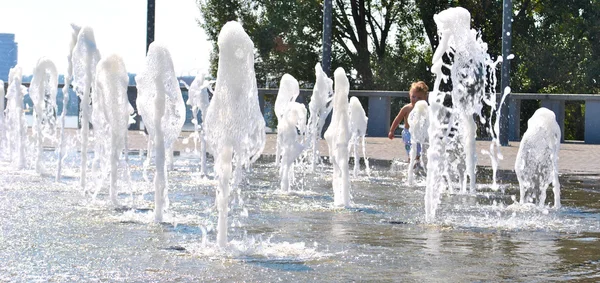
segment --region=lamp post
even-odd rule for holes
[[[322,54],[322,67],[324,72],[329,76],[331,75],[331,51],[332,41],[331,43],[332,37],[332,0],[324,0],[323,17],[323,25]]]
[[[507,57],[511,54],[512,22],[512,0],[503,0],[503,17],[502,40],[502,54],[501,85],[500,94],[503,95],[506,88],[510,83],[510,61]],[[510,93],[505,100],[505,104],[501,105],[500,136],[500,144],[503,146],[508,146],[509,136],[509,119],[508,114],[509,114],[507,102],[509,101]],[[519,121],[515,121],[515,125],[519,126]]]

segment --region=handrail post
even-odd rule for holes
[[[509,112],[508,117],[508,137],[510,141],[520,141],[520,127],[521,105],[521,100],[514,97],[514,96],[510,95],[508,102],[508,108]]]
[[[367,135],[371,137],[386,137],[388,133],[390,127],[391,109],[391,96],[369,96],[368,99],[368,116]]]
[[[584,140],[586,144],[600,144],[600,127],[600,100],[585,100],[585,121],[584,136]]]

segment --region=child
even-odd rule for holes
[[[401,108],[398,114],[395,118],[391,126],[388,136],[389,139],[393,139],[395,130],[402,121],[404,121],[404,129],[402,132],[402,138],[405,145],[405,149],[409,158],[410,163],[410,157],[411,139],[409,130],[410,126],[407,119],[414,106],[417,101],[422,100],[426,100],[428,93],[428,88],[424,81],[419,81],[411,84],[410,91],[409,90],[410,103]],[[421,150],[420,145],[421,144],[417,144],[417,160],[419,159]]]

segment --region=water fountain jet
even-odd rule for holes
[[[352,150],[354,161],[353,176],[355,179],[358,175],[360,169],[359,154],[358,148],[359,141],[362,142],[362,147],[363,159],[365,163],[366,169],[367,174],[370,175],[370,170],[368,158],[366,154],[365,138],[367,130],[368,119],[364,110],[360,102],[357,97],[354,96],[350,98],[349,106],[350,128],[351,135],[350,144]]]
[[[135,77],[138,93],[137,104],[139,112],[149,133],[149,145],[152,143],[155,155],[156,172],[154,176],[155,198],[155,222],[162,222],[164,213],[169,207],[167,171],[167,155],[173,156],[172,147],[178,137],[185,120],[185,107],[169,50],[159,43],[153,42],[150,46],[147,56],[144,70]],[[151,150],[149,149],[148,156]]]
[[[350,129],[349,104],[348,100],[349,88],[349,81],[343,68],[339,67],[334,73],[335,83],[335,90],[333,100],[333,112],[331,122],[325,134],[325,138],[328,145],[330,158],[333,165],[333,170],[332,185],[334,192],[334,205],[348,207],[351,199],[350,191],[349,168],[349,151],[348,147],[351,136]]]
[[[198,154],[197,145],[198,141],[200,141],[200,153],[201,161],[200,172],[203,177],[207,174],[206,163],[206,139],[205,135],[204,122],[206,118],[206,112],[209,105],[209,94],[214,92],[211,86],[214,82],[213,80],[206,80],[204,74],[197,76],[188,88],[188,100],[185,104],[192,106],[192,113],[193,117],[192,122],[194,126],[193,141],[194,139],[194,152]],[[200,111],[202,124],[198,124],[198,111]],[[182,81],[186,86],[185,82]]]
[[[433,221],[441,193],[450,183],[451,171],[458,171],[461,185],[460,193],[466,193],[468,187],[471,193],[475,193],[476,181],[475,173],[477,158],[475,150],[476,127],[475,117],[479,117],[484,124],[485,120],[482,115],[483,103],[496,104],[495,99],[489,99],[489,94],[486,84],[488,70],[494,73],[496,64],[491,61],[487,49],[487,44],[483,43],[476,31],[470,28],[470,13],[462,7],[453,7],[434,15],[434,20],[437,24],[440,42],[433,56],[431,72],[436,76],[433,91],[429,94],[430,114],[429,141],[426,196],[425,195],[426,221]],[[453,106],[449,109],[442,104],[448,93],[439,90],[442,80],[447,81],[449,77],[452,81],[452,90],[450,94]],[[454,166],[450,166],[449,155],[454,155],[456,161]],[[444,54],[449,54],[451,64],[444,63]],[[441,72],[444,67],[450,70],[450,77]]]
[[[243,167],[247,167],[259,158],[264,148],[266,136],[265,127],[265,121],[260,111],[254,66],[254,44],[239,22],[231,21],[223,26],[218,36],[219,56],[217,79],[214,95],[207,110],[206,121],[206,133],[208,150],[215,158],[215,172],[218,177],[218,184],[216,194],[216,203],[218,211],[217,240],[217,245],[224,248],[227,244],[227,221],[229,196],[232,175],[240,177]]]
[[[315,72],[316,80],[311,98],[309,104],[309,111],[310,115],[307,127],[307,143],[308,143],[311,168],[311,172],[315,172],[317,163],[319,158],[318,145],[318,140],[321,139],[322,129],[328,116],[332,109],[331,101],[333,97],[333,81],[326,75],[321,66],[318,62],[315,66]]]
[[[69,91],[71,84],[73,73],[73,63],[72,59],[73,51],[75,47],[80,29],[80,27],[74,24],[71,24],[72,30],[71,35],[71,39],[69,47],[69,53],[67,57],[68,64],[66,73],[64,79],[64,85],[62,89],[63,97],[63,103],[62,112],[60,118],[60,135],[58,143],[58,148],[57,169],[55,181],[57,182],[61,179],[62,173],[62,168],[64,160],[65,152],[65,142],[64,131],[66,120],[66,115],[68,107],[69,95]]]
[[[109,193],[111,201],[114,205],[118,205],[117,196],[117,191],[118,167],[120,160],[120,156],[123,151],[126,158],[128,154],[127,145],[127,136],[129,121],[129,113],[133,113],[133,108],[129,103],[127,94],[127,90],[129,79],[123,59],[116,54],[112,54],[107,57],[100,60],[97,65],[96,72],[96,78],[92,98],[93,102],[92,122],[95,126],[93,135],[104,138],[96,140],[96,145],[94,157],[94,165],[99,166],[98,170],[94,170],[97,180],[95,196],[104,183],[104,176],[110,176],[110,182]],[[128,173],[128,165],[126,160],[124,166]]]
[[[25,151],[27,138],[26,136],[27,126],[23,109],[23,102],[24,94],[27,93],[27,88],[22,85],[22,68],[18,65],[10,69],[9,76],[9,83],[6,98],[8,102],[6,112],[8,128],[8,146],[9,158],[19,170],[24,169],[27,164]],[[13,156],[15,152],[17,156]]]
[[[90,93],[95,77],[96,66],[101,57],[96,45],[93,29],[90,27],[82,27],[77,36],[77,41],[73,49],[72,57],[73,73],[73,86],[81,101],[80,104],[81,128],[80,134],[81,136],[81,161],[80,184],[83,190],[86,191],[86,180],[88,149],[88,145],[91,113],[91,104]],[[68,96],[68,91],[64,94]]]
[[[561,135],[561,130],[556,120],[556,116],[551,110],[542,107],[536,111],[532,117],[527,121],[528,128],[522,138],[517,155],[515,163],[515,170],[519,183],[521,204],[533,202],[537,198],[539,208],[543,207],[546,199],[546,190],[551,183],[553,187],[554,199],[554,208],[561,208],[560,195],[560,185],[558,171],[558,155],[560,147]]]
[[[40,58],[33,72],[33,76],[29,90],[29,94],[34,104],[34,134],[36,138],[35,142],[36,146],[36,170],[39,174],[43,174],[43,142],[45,138],[50,138],[54,139],[56,119],[55,115],[57,108],[56,99],[58,84],[58,73],[55,65],[49,58]]]

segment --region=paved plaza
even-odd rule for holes
[[[596,174],[600,175],[600,145],[594,145],[579,143],[562,143],[559,155],[559,170],[561,174]],[[381,164],[385,164],[388,160],[390,164],[393,159],[406,160],[407,158],[401,137],[397,137],[392,140],[382,137],[366,137],[366,153],[370,160],[379,160]],[[501,152],[504,158],[499,163],[499,170],[513,170],[519,146],[519,142],[510,142],[509,146],[501,147]],[[146,149],[146,136],[140,131],[130,131],[129,138],[130,149]],[[491,162],[489,157],[481,153],[482,150],[489,150],[490,141],[477,141],[478,166],[491,167]],[[193,141],[189,140],[188,144],[183,143],[184,140],[191,132],[183,132],[178,141],[175,147],[175,151],[185,152],[193,149]],[[274,155],[276,150],[276,134],[267,134],[266,144],[263,153],[265,155]],[[328,155],[327,143],[322,139],[319,144],[321,155]]]
[[[559,156],[559,173],[564,174],[600,175],[600,145],[594,145],[577,142],[569,142],[561,144]],[[382,137],[366,137],[366,153],[370,160],[376,160],[377,164],[391,164],[391,160],[400,160],[405,161],[407,158],[401,137],[398,136],[392,140]],[[499,169],[504,170],[513,171],[515,161],[519,146],[519,142],[510,142],[509,146],[501,147],[501,152],[504,158],[499,163]],[[143,131],[129,131],[128,143],[130,150],[143,152],[147,147],[147,138]],[[478,166],[491,167],[491,162],[489,156],[482,154],[482,150],[489,150],[490,141],[477,141]],[[193,141],[189,138],[186,144],[185,140],[190,136],[191,132],[182,132],[175,146],[174,150],[183,153],[192,151],[194,146]],[[276,134],[267,134],[263,155],[274,155],[276,150]],[[319,141],[319,150],[322,155],[328,155],[327,143],[323,140]],[[77,135],[79,133],[74,129],[70,129],[65,132],[69,136]],[[47,144],[52,148],[54,145]]]

